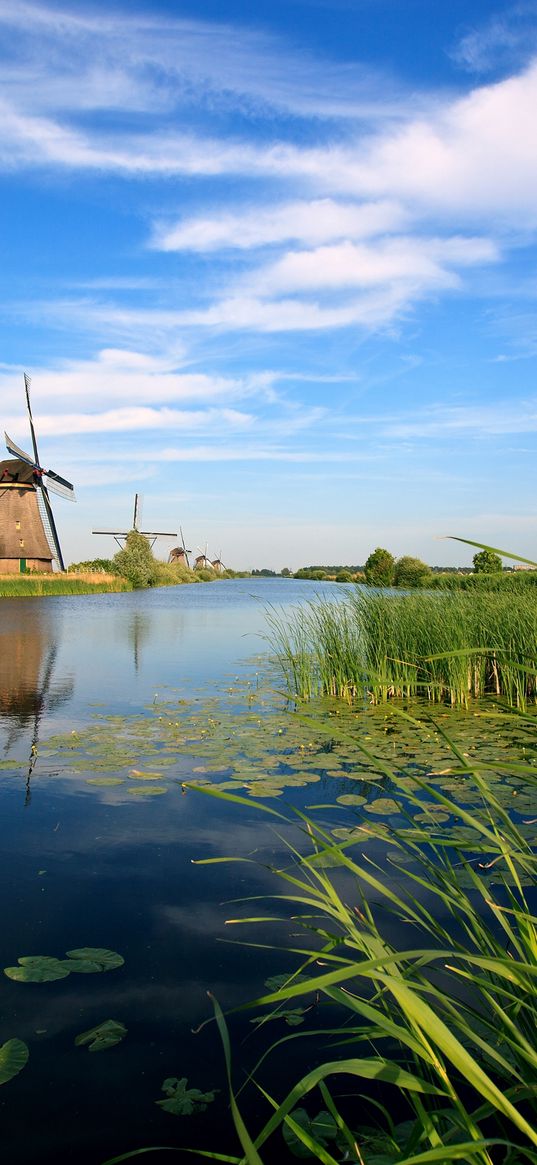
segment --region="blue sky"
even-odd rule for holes
[[[3,425],[18,443],[29,445],[21,372],[28,371],[43,463],[76,482],[78,502],[74,507],[58,499],[56,515],[67,561],[109,553],[114,543],[91,535],[92,528],[129,526],[135,491],[143,493],[145,528],[184,530],[189,547],[205,546],[235,568],[362,562],[377,544],[436,563],[470,563],[472,550],[441,539],[448,533],[487,542],[530,556],[537,555],[535,501],[537,298],[537,3],[498,4],[483,0],[275,0],[259,3],[49,3],[45,0],[0,0],[0,392]],[[156,551],[164,558],[172,542],[159,542]]]

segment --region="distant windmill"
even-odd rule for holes
[[[181,546],[178,546],[172,549],[169,556],[169,563],[175,563],[181,565],[186,564],[187,568],[190,569],[188,554],[192,552],[186,549],[182,528],[180,525]]]
[[[33,457],[22,450],[4,433],[6,446],[13,459],[0,461],[0,573],[24,573],[30,569],[48,572],[52,570],[52,560],[56,559],[60,570],[64,571],[65,567],[49,495],[50,491],[70,500],[75,500],[73,484],[51,470],[44,469],[40,462],[30,403],[30,379],[25,372],[24,379],[27,406],[33,450]]]
[[[221,550],[218,556],[213,560],[211,560],[210,565],[213,570],[217,573],[221,573],[227,569],[221,558]]]
[[[140,494],[136,493],[134,501],[133,524],[130,531],[120,531],[107,529],[103,530],[92,530],[93,535],[105,535],[113,537],[121,549],[123,546],[123,542],[133,530],[147,538],[152,549],[155,542],[158,537],[166,537],[177,538],[177,532],[152,532],[140,530],[138,524],[141,520],[141,515],[142,499]]]
[[[195,558],[195,569],[211,568],[210,562],[208,558],[208,546],[206,542],[204,551],[201,547],[197,547],[199,554]]]

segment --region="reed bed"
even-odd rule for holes
[[[315,601],[300,609],[288,621],[275,610],[268,611],[269,637],[289,691],[304,700],[321,693],[352,701],[365,697],[376,704],[393,697],[412,699],[421,696],[433,701],[467,706],[469,700],[492,693],[521,708],[537,700],[537,606],[530,590],[514,594],[491,593],[391,594],[366,592],[360,588],[344,602]]]
[[[132,590],[131,583],[117,575],[88,572],[72,574],[56,574],[0,575],[0,598],[15,597],[31,597],[49,595],[67,595],[122,592]]]
[[[491,790],[488,772],[465,761],[453,745],[454,757],[482,799],[482,811],[470,813],[433,784],[418,780],[409,792],[410,773],[379,761],[379,779],[390,778],[392,790],[412,809],[427,803],[453,818],[451,827],[407,825],[379,835],[375,861],[362,852],[374,829],[369,822],[358,823],[349,842],[336,842],[330,828],[295,810],[303,829],[303,846],[289,845],[289,865],[273,870],[275,886],[267,917],[266,903],[252,900],[253,914],[229,919],[234,928],[258,929],[277,917],[290,928],[289,946],[281,945],[287,971],[251,1004],[262,1031],[265,1019],[299,1013],[306,1027],[269,1045],[248,1075],[248,1085],[268,1102],[268,1117],[255,1133],[247,1127],[245,1095],[233,1091],[230,1042],[225,1018],[215,1000],[215,1011],[226,1058],[234,1123],[241,1149],[238,1155],[204,1152],[203,1158],[245,1165],[302,1157],[333,1165],[343,1161],[364,1165],[446,1165],[455,1160],[471,1165],[520,1165],[537,1161],[537,920],[531,908],[537,881],[537,860],[527,826],[516,824]],[[306,1070],[281,1100],[277,1096],[278,1066],[287,1046],[302,1040]],[[204,788],[203,793],[237,802],[242,798]],[[262,804],[259,809],[284,823],[285,816]],[[537,787],[536,772],[526,765],[528,783]],[[395,919],[401,942],[393,941]],[[272,1155],[279,1136],[280,1156]],[[276,1060],[266,1084],[267,1068]]]

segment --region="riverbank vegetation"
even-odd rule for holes
[[[70,568],[70,572],[81,572],[91,577],[91,572],[105,569],[112,575],[126,580],[132,589],[141,589],[156,586],[178,585],[211,581],[224,578],[244,577],[240,573],[227,570],[217,571],[207,567],[192,569],[176,562],[166,563],[157,560],[147,539],[137,531],[133,530],[127,534],[124,545],[111,560],[97,559],[74,564]]]
[[[377,703],[395,697],[410,699],[424,697],[433,702],[467,705],[470,700],[491,692],[522,708],[537,697],[537,609],[532,591],[508,594],[480,593],[431,594],[426,592],[392,595],[360,589],[343,602],[318,601],[297,609],[291,618],[284,619],[274,610],[269,613],[270,637],[289,691],[304,700],[318,694],[328,694],[351,701],[367,699]]]
[[[113,593],[132,590],[131,584],[119,575],[101,572],[53,573],[48,572],[44,574],[30,573],[22,575],[0,575],[0,598],[9,598],[32,597],[48,595],[68,595],[102,593]]]

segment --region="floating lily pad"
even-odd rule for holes
[[[295,1008],[293,1009],[283,1009],[273,1013],[268,1013],[264,1015],[260,1015],[250,1019],[250,1023],[260,1025],[268,1021],[284,1019],[288,1026],[300,1026],[304,1021],[304,1015],[307,1009],[305,1008]]]
[[[107,1020],[87,1031],[82,1033],[76,1037],[74,1042],[76,1046],[83,1046],[88,1045],[89,1052],[96,1052],[105,1050],[118,1044],[124,1039],[127,1033],[127,1029],[121,1022],[113,1020]]]
[[[86,783],[92,785],[106,787],[111,787],[123,784],[124,782],[122,778],[110,777],[95,777],[86,779]]]
[[[379,798],[363,806],[364,810],[370,813],[382,815],[383,816],[395,814],[400,812],[400,805],[394,800],[390,798]]]
[[[187,1116],[206,1111],[208,1104],[214,1101],[217,1089],[205,1093],[196,1088],[187,1088],[188,1078],[166,1078],[163,1083],[161,1090],[165,1093],[166,1099],[154,1102],[166,1111],[177,1116]]]
[[[414,815],[414,821],[432,824],[442,824],[449,820],[450,814],[439,810],[428,809]]]
[[[156,785],[142,785],[138,786],[129,787],[127,791],[130,795],[145,796],[154,796],[166,793],[168,790],[166,786]]]
[[[29,1051],[27,1045],[19,1039],[14,1038],[5,1042],[0,1048],[0,1084],[6,1083],[19,1073],[25,1066],[29,1057]]]
[[[305,1109],[299,1108],[290,1113],[292,1120],[313,1139],[325,1148],[330,1140],[336,1140],[338,1129],[335,1120],[327,1111],[322,1111],[312,1120]],[[282,1129],[283,1137],[290,1152],[298,1158],[311,1158],[313,1154],[290,1126],[284,1123]]]
[[[19,966],[9,967],[4,968],[4,973],[8,978],[20,982],[30,982],[37,983],[62,979],[69,975],[69,970],[65,966],[64,962],[54,957],[44,956],[25,956],[18,959]]]
[[[337,802],[343,805],[363,805],[366,801],[366,797],[356,794],[342,794],[336,798]]]
[[[116,952],[103,948],[84,947],[67,951],[68,961],[63,964],[71,971],[82,973],[104,972],[124,966],[124,958]]]

